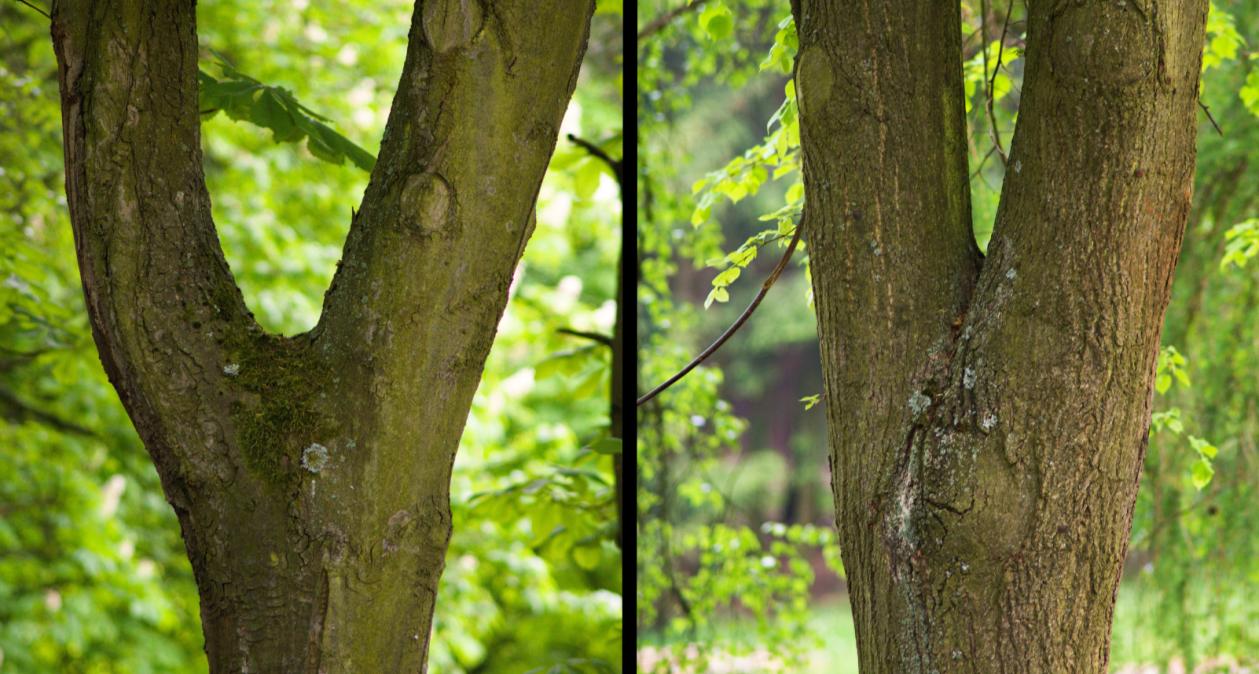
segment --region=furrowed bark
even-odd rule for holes
[[[957,6],[923,0],[888,7],[876,2],[806,2],[796,11],[802,46],[797,63],[811,256],[825,377],[837,522],[849,581],[863,672],[1105,672],[1112,613],[1145,444],[1160,327],[1189,204],[1193,176],[1197,79],[1207,3],[1193,0],[1110,3],[1032,2],[1023,95],[994,235],[983,263],[969,244]]]
[[[904,671],[896,663],[913,661],[913,635],[924,631],[923,616],[910,595],[916,584],[905,564],[915,550],[908,540],[918,458],[914,445],[923,435],[909,408],[923,409],[929,382],[951,357],[958,323],[965,312],[977,275],[979,254],[971,236],[960,65],[960,12],[958,4],[927,1],[910,3],[805,2],[797,19],[801,44],[796,69],[807,203],[805,217],[818,319],[831,450],[832,487],[863,672]]]
[[[211,672],[299,672],[424,671],[438,581],[451,531],[448,488],[455,449],[521,253],[532,228],[534,202],[583,56],[592,3],[420,1],[414,13],[406,62],[377,165],[317,329],[290,339],[264,333],[250,317],[219,247],[202,174],[197,103],[197,43],[193,2],[82,1],[54,3],[53,36],[60,67],[69,206],[94,335],[109,375],[157,466],[168,498],[177,512],[200,591]]]

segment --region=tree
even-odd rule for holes
[[[1030,3],[1024,84],[996,225],[985,257],[971,233],[958,5],[927,0],[899,4],[792,2],[801,47],[795,65],[807,203],[804,212],[821,341],[837,525],[849,584],[862,672],[1026,671],[1105,672],[1110,627],[1146,442],[1160,331],[1192,192],[1197,95],[1207,2]]]
[[[437,586],[451,529],[448,488],[454,453],[518,260],[533,226],[533,206],[584,51],[592,4],[416,2],[402,77],[377,163],[316,328],[285,338],[262,331],[246,308],[216,238],[201,166],[197,85],[197,38],[193,3],[124,2],[55,3],[52,16],[61,87],[68,200],[93,334],[106,370],[156,465],[167,497],[178,515],[199,589],[210,671],[412,671],[424,669]]]

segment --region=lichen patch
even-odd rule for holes
[[[301,464],[304,469],[312,473],[319,473],[327,464],[329,457],[328,448],[318,443],[314,443],[303,450],[301,458]]]
[[[925,412],[932,402],[931,398],[920,391],[915,391],[910,397],[908,401],[908,407],[915,417]]]
[[[980,422],[980,426],[983,431],[989,432],[995,428],[998,422],[998,418],[997,415],[991,412],[986,412]]]

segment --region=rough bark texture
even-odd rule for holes
[[[584,51],[592,5],[589,0],[511,1],[430,0],[416,3],[404,69],[377,164],[317,328],[290,339],[264,333],[249,314],[219,247],[202,173],[197,102],[197,39],[193,1],[79,0],[54,3],[53,38],[60,66],[68,198],[91,325],[105,367],[157,466],[165,491],[178,515],[199,588],[211,672],[423,672],[438,583],[451,530],[448,488],[455,451],[521,252],[533,226],[533,206]]]
[[[805,167],[807,228],[823,358],[835,505],[863,672],[1106,672],[1111,619],[1146,440],[1161,323],[1190,200],[1193,173],[1197,82],[1207,7],[1205,0],[1031,1],[1027,61],[1019,117],[995,228],[986,259],[973,244],[969,210],[957,3],[934,0],[806,0],[795,8],[801,48],[796,67]]]

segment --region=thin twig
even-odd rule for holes
[[[647,23],[637,34],[637,41],[641,42],[662,30],[680,16],[697,9],[704,5],[707,0],[692,0],[686,4],[668,12]]]
[[[1198,105],[1204,112],[1214,128],[1221,137],[1224,135],[1220,127],[1216,122],[1211,113],[1208,107],[1199,100]]]
[[[986,28],[987,10],[987,2],[982,2],[981,7],[981,27],[983,31],[981,50],[984,74],[985,96],[985,108],[990,124],[990,133],[993,142],[997,149],[998,155],[1004,166],[1007,162],[1007,157],[1004,149],[1001,144],[1000,133],[994,111],[994,94],[993,87],[988,80],[988,69]],[[999,60],[991,81],[995,82],[996,73],[1000,66]]]
[[[581,147],[591,155],[605,163],[612,171],[618,182],[622,182],[622,161],[614,159],[594,143],[571,134],[567,134],[568,140]]]
[[[730,327],[725,330],[714,342],[677,373],[641,397],[636,402],[636,407],[643,405],[680,380],[720,348],[748,320],[787,265],[798,244],[803,227],[803,219],[797,225],[793,236],[784,254],[749,305]]]
[[[600,333],[580,331],[567,328],[559,328],[557,332],[573,336],[584,338],[598,343],[608,347],[612,347],[613,343],[612,337]]]
[[[999,49],[996,62],[990,83],[990,91],[995,88],[995,81],[1001,67],[1002,63],[1004,43],[1006,38],[1014,4],[1014,0],[1010,0],[1008,10],[1003,25],[1001,36],[999,42]]]
[[[34,10],[50,20],[52,19],[49,13],[43,9],[33,4],[27,0],[16,0],[21,4],[26,6]]]
[[[970,176],[970,180],[972,180],[981,173],[983,167],[997,148],[994,146],[989,148],[988,152],[984,156],[979,163],[975,171]]]
[[[1151,542],[1156,534],[1167,524],[1172,521],[1177,520],[1211,501],[1211,495],[1207,494],[1202,497],[1202,499],[1174,513],[1169,517],[1163,518],[1152,527],[1144,532],[1129,545],[1130,549],[1136,549],[1145,544]]]

